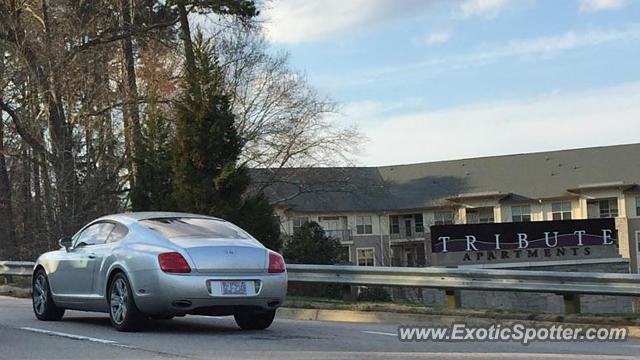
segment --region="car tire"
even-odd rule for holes
[[[268,328],[272,323],[274,319],[276,311],[274,310],[268,310],[268,311],[256,313],[252,312],[242,313],[235,314],[234,317],[237,324],[241,329],[246,330],[262,330]]]
[[[44,270],[38,270],[33,277],[32,292],[32,302],[34,313],[37,319],[44,321],[58,321],[62,319],[65,312],[64,308],[57,307],[53,301],[47,276]]]
[[[142,328],[145,322],[146,317],[136,306],[132,290],[128,280],[124,273],[118,273],[113,278],[110,283],[108,295],[109,311],[109,315],[111,323],[116,330],[125,332],[136,331]]]

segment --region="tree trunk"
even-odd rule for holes
[[[180,26],[180,37],[183,43],[185,55],[185,64],[187,79],[193,79],[196,73],[196,68],[195,57],[193,49],[193,45],[191,37],[190,28],[188,17],[188,13],[185,5],[183,1],[179,1],[177,5],[178,10],[179,14]]]
[[[41,168],[37,153],[32,151],[31,163],[33,175],[33,215],[32,213],[33,221],[33,237],[36,244],[36,249],[40,252],[49,250],[48,245],[43,236],[42,202],[41,181]]]
[[[123,114],[129,118],[124,121],[128,126],[124,131],[129,133],[130,140],[128,161],[130,174],[130,186],[134,188],[138,175],[138,171],[136,161],[135,161],[138,154],[137,148],[142,140],[140,118],[138,104],[138,92],[136,80],[135,63],[133,49],[132,38],[130,35],[123,38],[122,45],[123,55],[126,75],[125,94],[126,105],[127,111]],[[131,5],[130,0],[121,0],[122,24],[124,33],[130,33],[132,26]]]
[[[22,173],[22,179],[19,188],[19,194],[21,214],[21,222],[20,227],[21,231],[20,244],[34,244],[33,233],[32,204],[31,181],[31,163],[29,149],[27,144],[23,142],[22,147],[21,167]],[[27,249],[23,246],[20,252],[22,256],[29,257],[28,251],[34,249]]]
[[[15,236],[14,221],[12,203],[12,188],[6,164],[4,142],[4,129],[3,112],[0,108],[0,260],[8,260],[17,255],[17,245],[15,241]],[[5,67],[4,58],[0,59],[0,78],[4,77],[4,71]],[[4,49],[0,48],[0,54],[4,54]],[[0,100],[3,95],[0,88]]]
[[[55,246],[58,239],[54,235],[55,232],[54,225],[57,221],[55,211],[54,212],[55,206],[52,192],[51,181],[47,181],[52,177],[44,155],[40,155],[40,160],[42,164],[42,177],[48,180],[43,181],[44,202],[45,228],[49,246]]]
[[[54,170],[56,175],[56,187],[58,198],[58,213],[60,217],[58,223],[57,236],[68,235],[77,226],[76,211],[76,180],[73,150],[73,142],[70,130],[67,123],[60,90],[58,76],[62,74],[53,73],[53,65],[50,57],[46,71],[46,81],[42,84],[45,91],[49,117],[49,129],[52,147],[55,158]],[[47,1],[42,0],[42,14],[45,36],[45,52],[53,54],[50,38],[50,28]]]
[[[17,255],[17,245],[15,241],[15,234],[11,190],[11,183],[8,174],[5,157],[4,148],[4,123],[2,120],[2,112],[0,109],[0,260],[10,260]]]

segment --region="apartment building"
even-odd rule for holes
[[[253,174],[254,182],[267,184],[265,192],[276,208],[284,232],[289,234],[307,221],[317,221],[327,234],[339,239],[343,247],[344,258],[354,264],[365,266],[428,266],[432,264],[430,226],[435,225],[516,222],[606,218],[614,218],[617,230],[617,243],[619,254],[632,260],[632,266],[637,267],[637,244],[640,232],[640,144],[623,145],[454,160],[405,165],[373,167],[283,169],[275,171],[257,169]]]

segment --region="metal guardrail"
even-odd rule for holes
[[[374,267],[315,265],[287,265],[289,282],[343,284],[345,298],[353,298],[352,285],[373,285],[395,287],[435,288],[444,290],[446,305],[450,308],[461,308],[461,290],[502,291],[515,291],[557,294],[563,296],[565,314],[580,313],[580,295],[585,294],[597,295],[640,296],[640,274],[569,272],[513,270],[429,268]]]
[[[31,276],[34,268],[35,264],[34,262],[20,261],[0,261],[0,276]]]
[[[368,286],[435,288],[445,290],[447,305],[452,308],[460,307],[460,290],[503,291],[515,291],[558,294],[564,297],[566,313],[580,312],[579,295],[586,294],[595,295],[640,296],[640,274],[573,272],[479,269],[439,268],[373,267],[333,265],[307,265],[291,264],[287,266],[289,282],[337,284],[342,285],[349,289],[353,286]],[[0,276],[30,276],[34,265],[32,262],[0,261]]]
[[[317,265],[288,265],[288,274],[290,282],[330,283],[348,285],[368,285],[433,288],[455,290],[525,291],[547,293],[640,296],[640,274],[597,273],[513,270],[437,268],[373,267]]]

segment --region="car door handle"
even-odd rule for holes
[[[94,254],[89,254],[88,257],[90,259],[95,259],[96,257],[96,255]]]

